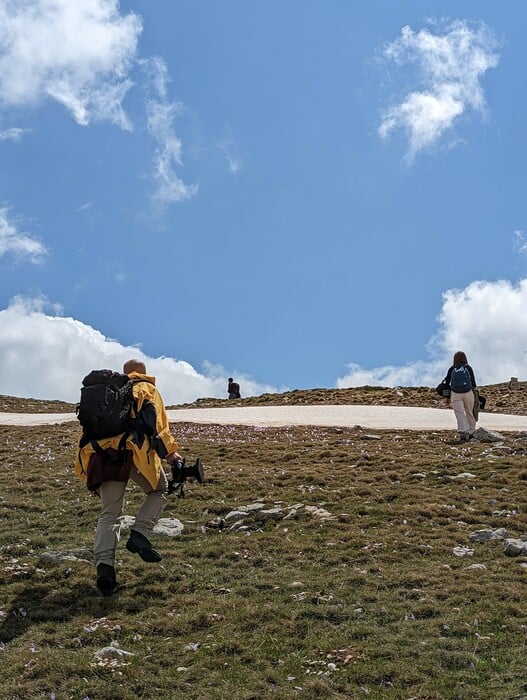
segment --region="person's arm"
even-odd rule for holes
[[[472,367],[469,365],[467,365],[468,370],[470,375],[472,384],[472,388],[476,388],[477,386],[474,373]]]
[[[146,434],[150,436],[151,442],[156,452],[161,459],[166,459],[170,463],[175,459],[180,457],[178,452],[179,446],[171,434],[167,416],[163,401],[157,389],[152,384],[142,385],[137,384],[138,394],[137,398],[138,402],[138,417],[143,428]]]
[[[448,371],[445,377],[444,382],[447,386],[447,387],[451,387],[450,386],[451,377],[453,369],[453,366],[451,366]],[[445,396],[445,402],[448,407],[450,404],[450,394],[447,396]]]

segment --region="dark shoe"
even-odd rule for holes
[[[126,547],[130,552],[139,554],[142,560],[149,563],[157,563],[162,560],[162,556],[152,546],[149,540],[143,535],[137,531],[133,530],[126,544]]]
[[[104,596],[108,596],[112,594],[116,586],[116,578],[114,566],[102,563],[97,565],[97,576],[96,585],[99,590]]]

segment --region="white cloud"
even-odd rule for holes
[[[439,329],[428,345],[430,360],[411,363],[401,367],[393,366],[365,369],[356,364],[350,364],[346,375],[337,380],[336,387],[372,385],[383,386],[436,386],[444,376],[452,360],[453,353],[458,350],[466,352],[469,362],[474,368],[479,385],[507,382],[511,376],[527,379],[527,325],[524,320],[527,315],[527,278],[515,285],[505,280],[495,282],[475,281],[462,290],[449,290],[443,294],[443,304],[439,319]]]
[[[65,106],[79,124],[85,125],[94,120],[109,120],[126,129],[131,127],[122,107],[122,101],[131,84],[127,76],[136,52],[138,38],[143,26],[138,16],[132,13],[125,16],[120,15],[118,0],[0,0],[0,103],[7,107],[33,105],[50,97]]]
[[[0,132],[0,140],[11,140],[15,142],[20,141],[23,135],[32,131],[28,129],[16,128],[11,128]]]
[[[148,78],[145,88],[151,93],[146,103],[146,128],[156,145],[150,174],[156,188],[152,199],[160,210],[173,203],[187,200],[197,192],[197,187],[188,185],[176,173],[182,162],[182,144],[175,132],[174,121],[182,108],[182,104],[168,99],[167,85],[169,78],[165,64],[161,58],[138,59],[138,40],[143,28],[140,17],[133,13],[121,14],[116,0],[0,0],[0,110],[15,107],[33,107],[48,99],[55,100],[67,109],[78,124],[85,126],[93,122],[108,121],[125,130],[132,131],[132,124],[123,107],[123,101],[133,85],[130,75],[135,65],[140,64],[146,71]],[[0,139],[18,140],[25,130],[11,129],[0,133]]]
[[[242,166],[242,161],[238,158],[233,155],[232,148],[232,144],[230,140],[218,144],[218,147],[223,154],[227,162],[228,172],[235,176],[240,170]]]
[[[5,207],[0,208],[0,257],[10,253],[19,259],[22,259],[35,264],[41,263],[47,254],[45,246],[39,241],[27,234],[18,231],[15,225],[8,220],[9,209]]]
[[[274,391],[273,387],[260,385],[247,376],[235,373],[229,374],[218,366],[206,365],[205,374],[198,372],[189,362],[168,357],[149,358],[137,346],[126,346],[107,338],[97,330],[77,320],[56,315],[46,315],[43,310],[48,306],[43,299],[26,299],[19,297],[12,300],[8,307],[0,312],[0,394],[47,399],[58,399],[77,403],[82,379],[92,368],[107,368],[120,371],[124,362],[133,357],[143,360],[149,373],[156,376],[158,387],[168,405],[193,401],[199,397],[215,397],[226,398],[227,376],[239,377],[244,397],[270,391]],[[52,307],[53,314],[61,313],[59,308]]]
[[[444,32],[435,34],[426,29],[415,32],[408,26],[403,27],[400,37],[386,47],[384,53],[385,58],[398,64],[414,64],[418,67],[419,88],[408,93],[401,103],[391,106],[385,113],[378,131],[382,138],[386,137],[394,130],[400,128],[407,133],[409,140],[409,155],[410,160],[417,152],[435,145],[446,131],[451,128],[459,117],[469,109],[484,111],[485,101],[480,81],[487,70],[498,65],[497,44],[492,31],[482,23],[473,28],[467,21],[455,21],[445,26]]]
[[[168,72],[162,59],[158,57],[141,62],[149,77],[154,96],[147,101],[147,130],[156,142],[157,146],[152,165],[152,177],[155,187],[153,198],[155,203],[162,209],[168,205],[186,200],[192,197],[198,190],[197,186],[188,185],[176,174],[176,168],[182,165],[182,144],[175,132],[173,124],[176,116],[180,113],[182,106],[180,102],[170,102],[167,97]]]
[[[527,253],[527,242],[525,238],[524,232],[521,230],[515,230],[514,233],[514,250],[521,254]]]

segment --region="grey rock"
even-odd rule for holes
[[[249,504],[246,506],[242,508],[242,510],[244,509],[248,512],[250,513],[261,510],[265,508],[265,504],[261,502],[254,502],[256,503]]]
[[[504,436],[497,432],[480,427],[476,429],[472,435],[472,438],[481,442],[489,443],[500,442],[504,441]]]
[[[509,538],[504,540],[504,553],[508,556],[516,556],[523,555],[527,554],[527,543],[519,539]]]
[[[208,527],[219,529],[223,529],[225,526],[225,520],[222,518],[218,516],[212,520],[207,523]]]
[[[257,515],[257,519],[265,521],[270,520],[280,520],[284,518],[285,512],[280,508],[270,508],[272,509],[267,509],[259,511]]]
[[[248,515],[248,511],[240,509],[233,510],[228,513],[224,516],[225,521],[228,523],[246,518]]]
[[[485,529],[476,531],[470,534],[469,538],[473,541],[482,543],[490,541],[504,540],[508,534],[506,528],[499,528],[497,529]]]
[[[177,519],[173,518],[161,518],[153,529],[153,534],[162,536],[175,537],[181,535],[184,528],[183,523]],[[131,529],[136,521],[134,516],[120,516],[120,526],[124,529]]]
[[[104,647],[96,652],[95,651],[95,656],[101,659],[122,659],[133,656],[134,654],[119,648],[114,641],[112,645]]]
[[[153,534],[160,535],[170,537],[176,537],[181,535],[183,531],[184,527],[183,523],[179,520],[175,518],[161,518],[153,530]]]
[[[50,551],[42,553],[39,560],[43,563],[59,565],[66,562],[79,561],[90,563],[94,563],[94,556],[92,551],[87,549],[74,549],[61,552]]]
[[[328,511],[326,509],[314,506],[305,506],[305,510],[310,513],[316,517],[320,518],[322,520],[327,520],[334,519],[334,516]]]

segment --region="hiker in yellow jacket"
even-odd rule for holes
[[[155,378],[147,375],[145,363],[134,359],[124,363],[123,373],[134,379],[133,392],[137,416],[145,430],[142,434],[119,435],[94,442],[81,437],[80,446],[75,464],[75,474],[87,482],[88,489],[101,498],[101,510],[96,529],[94,552],[97,570],[97,586],[103,595],[110,595],[116,587],[115,553],[119,538],[119,518],[122,512],[125,490],[128,479],[133,481],[145,492],[145,499],[137,515],[126,546],[128,550],[139,555],[143,561],[153,563],[161,561],[162,557],[153,547],[148,539],[166,504],[167,477],[162,464],[162,458],[170,464],[176,459],[180,459],[178,444],[171,435],[163,400],[155,385]]]

